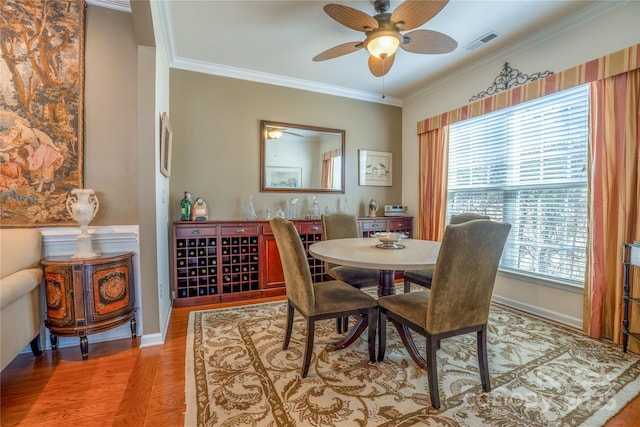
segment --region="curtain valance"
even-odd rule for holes
[[[464,120],[534,99],[579,85],[617,75],[631,70],[640,68],[640,43],[613,53],[541,79],[511,89],[444,113],[417,122],[417,131],[418,135]]]

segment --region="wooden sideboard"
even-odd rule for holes
[[[173,225],[172,249],[173,253],[173,300],[176,307],[189,306],[285,295],[284,278],[276,242],[268,221],[202,221],[190,222],[176,221]],[[363,237],[369,236],[376,232],[399,231],[412,235],[413,225],[413,217],[358,217],[359,228]],[[320,219],[293,219],[306,251],[313,242],[322,240],[322,227]],[[324,263],[308,255],[309,263],[313,280],[320,281],[324,279]]]

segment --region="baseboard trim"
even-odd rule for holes
[[[150,334],[144,335],[141,339],[140,344],[140,348],[149,347],[159,345],[163,345],[164,343],[163,334],[159,333],[153,333],[155,334]]]
[[[497,295],[493,295],[493,300],[498,303],[513,308],[551,320],[569,326],[582,330],[582,318],[578,318],[561,313],[525,303],[521,301],[515,300]]]

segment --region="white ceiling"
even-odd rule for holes
[[[322,9],[326,3],[341,3],[375,16],[373,0],[347,1],[327,1],[305,0],[269,1],[174,0],[158,2],[163,32],[168,41],[168,56],[172,67],[310,90],[389,104],[398,105],[442,79],[464,70],[473,64],[493,57],[506,58],[506,54],[533,43],[539,43],[551,35],[618,5],[620,1],[549,0],[452,0],[438,15],[419,28],[439,31],[453,37],[458,43],[458,48],[449,54],[435,55],[422,55],[399,50],[392,68],[386,76],[380,78],[372,76],[367,66],[368,53],[364,50],[322,62],[313,62],[312,57],[331,47],[344,43],[364,40],[364,34],[347,28],[330,18]],[[474,50],[467,50],[467,46],[490,32],[496,32],[500,37]],[[90,0],[102,6],[115,3],[121,4],[127,0]],[[391,1],[390,13],[399,5],[400,1]],[[544,70],[521,70],[528,73]]]

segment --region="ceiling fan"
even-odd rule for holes
[[[440,32],[428,30],[415,30],[403,35],[400,31],[412,30],[424,24],[440,12],[449,0],[406,0],[397,7],[393,13],[386,13],[390,5],[390,0],[375,0],[374,6],[378,14],[374,16],[370,16],[359,10],[347,6],[336,4],[325,5],[323,9],[332,18],[341,24],[357,31],[363,31],[367,38],[362,42],[350,42],[333,47],[315,56],[312,61],[322,61],[338,57],[365,48],[370,54],[368,65],[372,74],[377,77],[384,76],[390,70],[395,58],[395,53],[398,47],[408,52],[423,54],[439,54],[451,52],[457,47],[457,42],[450,37]]]
[[[302,137],[304,136],[290,131],[289,131],[282,127],[268,126],[266,126],[267,135],[267,139],[279,139],[283,134],[287,134],[298,137]]]

